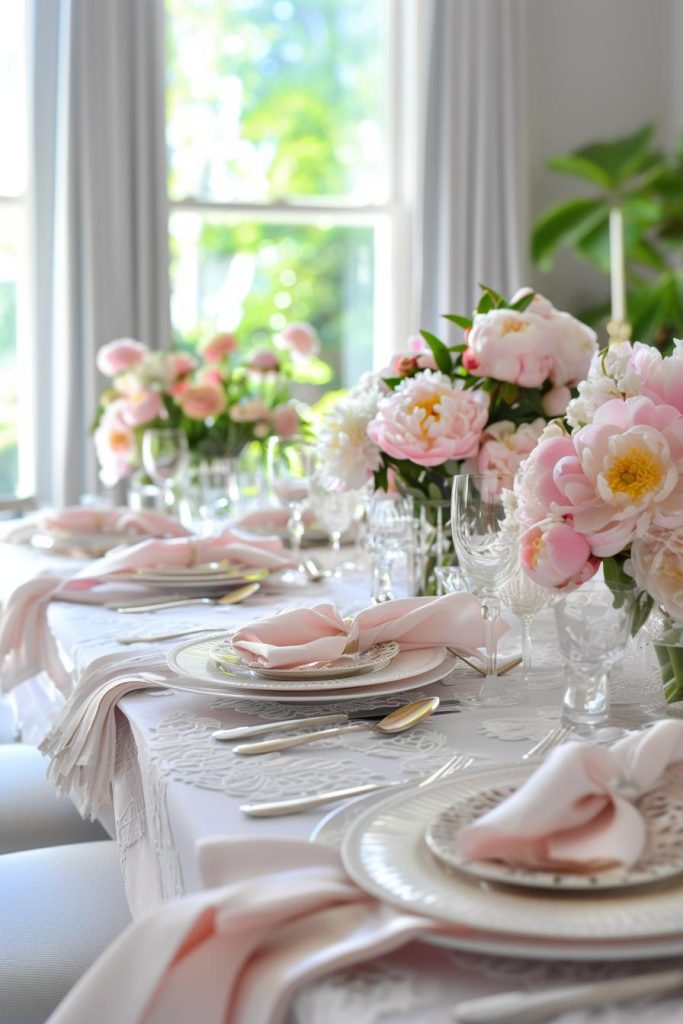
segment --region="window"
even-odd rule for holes
[[[8,495],[30,488],[27,461],[30,447],[23,443],[28,434],[19,427],[25,420],[25,411],[18,403],[18,381],[28,379],[27,368],[23,365],[29,357],[28,334],[26,324],[27,306],[26,213],[27,159],[27,74],[26,7],[24,0],[15,0],[3,10],[3,32],[0,38],[0,122],[3,138],[3,149],[0,164],[0,495]],[[21,451],[18,442],[19,435],[22,439]]]
[[[385,318],[394,207],[391,175],[390,126],[392,4],[384,0],[182,0],[167,0],[168,28],[167,103],[171,261],[172,321],[176,341],[204,339],[216,331],[237,331],[245,341],[268,337],[292,321],[307,320],[318,328],[325,358],[335,367],[335,384],[345,387],[371,366],[378,342],[387,332]]]

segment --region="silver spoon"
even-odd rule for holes
[[[250,755],[273,752],[288,748],[306,744],[337,735],[363,731],[375,731],[386,734],[397,734],[409,729],[431,715],[439,707],[439,697],[432,697],[418,700],[393,711],[378,722],[364,722],[324,729],[303,736],[285,737],[273,740],[241,744],[233,748],[235,754]]]

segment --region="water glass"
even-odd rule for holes
[[[413,569],[415,560],[416,528],[412,498],[375,495],[369,503],[366,542],[367,549],[371,557],[372,585],[372,601],[376,604],[394,599],[393,571],[398,561],[404,558],[407,566],[407,591],[412,594],[414,588]]]
[[[554,608],[559,647],[564,663],[566,687],[562,711],[562,724],[588,732],[606,722],[609,712],[609,671],[624,655],[629,638],[636,604],[637,591],[635,586],[607,584],[602,580],[590,580],[578,588],[555,599]]]
[[[311,480],[315,463],[315,452],[311,444],[303,437],[296,436],[288,438],[274,437],[270,439],[268,450],[268,474],[271,488],[281,505],[285,506],[289,512],[287,527],[290,545],[294,557],[298,560],[305,528],[303,518],[305,509],[309,500]],[[307,582],[307,577],[301,566],[296,572],[286,574],[288,582],[303,584]]]
[[[319,465],[311,478],[310,490],[311,504],[315,511],[316,520],[328,534],[332,548],[333,568],[333,576],[338,579],[342,573],[340,562],[341,539],[343,534],[351,525],[357,501],[357,492],[335,489],[335,483],[326,476],[324,471]]]
[[[145,430],[142,440],[142,460],[145,471],[162,490],[166,509],[171,511],[175,503],[174,484],[177,479],[183,476],[188,464],[189,450],[187,437],[183,430],[176,428],[156,428]]]

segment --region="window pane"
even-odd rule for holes
[[[18,243],[22,220],[19,211],[9,206],[0,205],[0,494],[11,494],[16,491],[18,470],[17,449],[17,371],[16,366],[17,344]]]
[[[172,319],[176,342],[205,340],[218,331],[236,332],[241,343],[258,343],[282,329],[288,323],[306,320],[315,326],[321,338],[323,357],[335,367],[335,380],[331,386],[349,386],[372,365],[374,231],[372,227],[340,226],[322,227],[316,224],[246,223],[236,218],[176,211],[170,221],[172,304]]]
[[[306,197],[344,198],[354,203],[370,203],[386,199],[385,119],[386,83],[386,0],[168,0],[167,138],[169,150],[171,199],[194,197],[225,201],[268,201]]]
[[[26,0],[13,0],[2,5],[2,32],[0,36],[0,124],[2,128],[2,158],[0,162],[0,196],[17,196],[22,194],[26,187],[26,109],[27,89],[26,74],[27,62],[26,39]]]

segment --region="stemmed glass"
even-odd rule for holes
[[[272,437],[269,443],[268,452],[268,474],[271,487],[280,504],[286,507],[289,512],[287,527],[291,551],[294,557],[298,562],[305,528],[303,518],[304,512],[309,499],[311,481],[315,463],[315,455],[314,448],[304,437],[295,436],[287,438]],[[308,581],[303,568],[299,563],[297,571],[284,574],[282,578],[287,582],[303,585]]]
[[[508,706],[522,702],[525,697],[511,689],[497,677],[497,659],[496,626],[500,616],[500,592],[513,570],[517,555],[517,549],[508,529],[502,529],[506,511],[501,497],[504,489],[512,486],[512,477],[490,473],[486,474],[460,474],[453,480],[451,526],[455,550],[459,564],[473,593],[480,597],[482,604],[482,616],[486,625],[486,675],[479,698],[480,703],[492,706]]]
[[[317,521],[328,534],[332,549],[333,577],[338,578],[343,574],[340,564],[341,542],[342,535],[351,525],[357,501],[357,493],[353,491],[343,491],[335,488],[335,482],[327,476],[322,466],[318,464],[311,478],[310,487],[310,497]]]
[[[545,688],[555,681],[555,673],[544,673],[539,677],[534,675],[531,632],[531,626],[536,614],[549,605],[553,592],[541,586],[529,577],[517,558],[510,575],[501,590],[501,598],[506,607],[520,619],[522,626],[521,638],[522,642],[522,682],[526,689]],[[518,534],[515,530],[510,537],[518,542]]]
[[[144,431],[142,442],[142,460],[145,471],[161,489],[166,510],[171,510],[176,502],[173,487],[175,479],[181,475],[186,467],[189,455],[188,440],[183,430],[176,428],[155,428]]]

